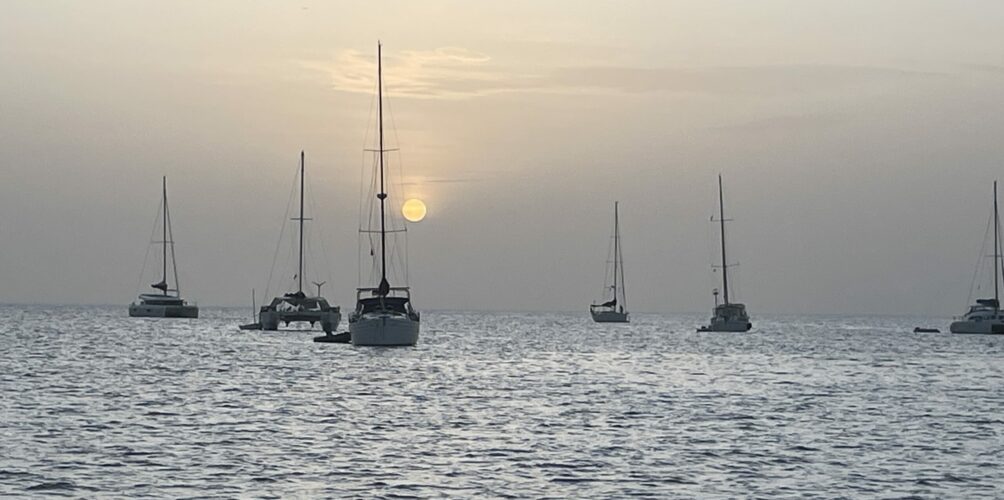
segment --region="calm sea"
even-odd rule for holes
[[[596,325],[584,314],[425,312],[419,347],[386,349],[311,343],[313,332],[240,332],[247,310],[205,308],[201,320],[128,319],[125,308],[0,306],[0,496],[337,497],[745,497],[1001,497],[1004,487],[1004,337],[912,334],[914,325],[946,327],[948,322],[890,317],[755,316],[753,334],[695,333],[704,316],[635,314],[631,325]]]

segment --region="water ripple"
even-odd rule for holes
[[[697,334],[692,328],[705,317],[636,314],[631,325],[594,325],[582,314],[425,312],[422,343],[414,349],[374,349],[310,342],[313,332],[239,332],[243,311],[205,308],[203,320],[160,321],[125,317],[125,308],[0,306],[0,496],[343,497],[419,498],[433,496],[484,497],[940,497],[993,498],[1004,486],[999,467],[1003,460],[1004,338],[911,333],[915,318],[759,317],[753,335]]]

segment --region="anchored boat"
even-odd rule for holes
[[[280,324],[285,325],[296,322],[308,322],[312,327],[319,322],[324,332],[334,332],[342,318],[339,306],[332,306],[325,298],[320,295],[320,285],[316,296],[308,296],[303,290],[304,266],[304,222],[311,219],[304,217],[305,155],[301,150],[299,175],[300,183],[299,216],[292,219],[299,222],[299,243],[297,281],[297,290],[272,299],[270,303],[261,307],[258,320],[259,328],[266,330],[278,330]]]
[[[999,282],[1001,266],[1000,228],[997,197],[997,181],[993,182],[993,244],[994,248],[993,255],[993,278],[994,294],[993,298],[977,299],[976,304],[971,306],[968,312],[950,325],[950,332],[958,334],[1004,334],[1004,314],[1001,310],[999,296]],[[982,267],[978,265],[977,271]]]
[[[239,325],[239,329],[244,330],[261,330],[262,326],[260,321],[258,317],[259,312],[257,309],[255,297],[255,292],[252,288],[252,307],[251,309],[253,322]]]
[[[720,212],[719,217],[721,235],[722,273],[723,303],[718,304],[718,293],[717,289],[712,292],[715,297],[715,305],[710,324],[699,328],[698,331],[732,332],[745,332],[753,328],[744,304],[740,303],[730,302],[729,294],[728,271],[729,264],[727,263],[725,237],[725,223],[722,178],[720,174],[718,178]]]
[[[619,218],[618,204],[615,200],[614,208],[613,260],[608,262],[608,269],[612,266],[612,284],[604,286],[604,298],[608,298],[605,293],[610,292],[610,299],[598,304],[590,304],[590,310],[591,317],[595,322],[610,323],[629,323],[629,314],[626,310],[626,299],[624,283],[623,259],[620,247]],[[611,275],[608,271],[607,276]]]
[[[405,230],[388,230],[386,208],[388,195],[385,183],[385,155],[392,150],[385,149],[384,136],[382,77],[382,46],[378,43],[377,63],[379,147],[373,151],[377,156],[374,187],[378,190],[375,197],[379,208],[379,230],[370,227],[360,230],[361,235],[365,234],[370,244],[370,254],[375,259],[377,254],[372,250],[374,233],[379,235],[379,264],[380,280],[376,287],[358,287],[356,308],[349,316],[349,331],[352,344],[359,346],[412,346],[417,343],[420,329],[420,315],[412,306],[409,286],[391,286],[388,279],[387,250],[388,231],[394,237]]]
[[[162,178],[162,240],[156,243],[161,243],[162,263],[162,279],[150,287],[161,291],[159,293],[140,294],[137,301],[129,305],[129,315],[133,317],[178,318],[197,318],[199,313],[198,306],[189,303],[181,297],[174,248],[173,231],[171,227],[166,185],[166,177]],[[171,266],[173,270],[174,288],[170,287],[168,283],[168,253],[170,253]]]

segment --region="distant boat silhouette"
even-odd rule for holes
[[[721,266],[723,286],[723,303],[717,304],[717,290],[713,291],[716,302],[712,317],[709,325],[700,327],[698,331],[733,332],[748,332],[752,327],[744,304],[731,302],[729,301],[728,265],[726,256],[724,203],[723,196],[722,178],[719,174],[718,179],[720,212],[719,217],[721,236],[721,244],[722,262]]]
[[[377,182],[373,184],[379,191],[375,194],[379,203],[380,268],[380,281],[376,287],[362,287],[357,289],[357,301],[355,310],[349,316],[349,331],[352,344],[363,346],[411,346],[417,343],[420,327],[420,315],[412,306],[409,286],[390,286],[387,274],[387,255],[386,200],[388,196],[385,187],[385,155],[388,151],[384,144],[384,129],[382,83],[382,45],[378,43],[377,65],[378,87],[378,111],[379,145],[375,152],[378,156]],[[367,233],[375,232],[371,228],[360,231]]]
[[[262,326],[259,319],[259,312],[257,309],[255,297],[255,291],[256,290],[252,289],[252,308],[251,310],[253,323],[243,324],[238,327],[242,330],[261,330]]]
[[[161,242],[162,258],[162,277],[160,281],[150,286],[160,291],[160,293],[139,294],[137,302],[133,302],[129,308],[129,316],[134,317],[179,318],[198,318],[199,310],[196,305],[190,304],[181,297],[178,282],[173,236],[170,219],[165,176],[162,180],[162,238]],[[169,252],[175,286],[172,290],[168,283],[168,254]]]
[[[619,203],[615,201],[614,208],[613,261],[607,265],[612,265],[612,279],[610,284],[604,286],[604,299],[608,298],[606,294],[609,290],[610,300],[597,304],[590,304],[590,313],[594,322],[611,323],[624,323],[629,322],[629,315],[626,309],[626,299],[624,283],[623,258],[620,249],[619,214]]]
[[[1004,334],[1004,315],[1001,311],[999,297],[999,286],[1001,254],[999,229],[1000,227],[997,197],[997,181],[993,182],[993,238],[994,242],[993,265],[994,297],[985,299],[977,299],[976,304],[971,306],[966,314],[950,325],[950,332],[958,334]]]
[[[309,219],[304,217],[305,154],[301,150],[299,175],[300,181],[299,217],[291,219],[299,222],[299,238],[298,265],[296,277],[297,281],[297,291],[286,293],[279,297],[274,297],[269,304],[262,306],[259,315],[260,328],[264,330],[278,330],[280,323],[287,325],[294,322],[309,322],[312,327],[319,322],[324,332],[333,332],[337,327],[341,319],[340,307],[331,306],[325,298],[320,296],[320,290],[318,286],[318,297],[309,297],[303,290],[304,266],[303,262],[304,236],[304,222]]]

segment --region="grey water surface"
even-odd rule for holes
[[[627,497],[996,497],[1004,494],[1004,337],[911,333],[914,325],[947,327],[947,320],[883,317],[756,316],[753,333],[695,333],[704,315],[633,315],[631,325],[592,324],[586,313],[425,312],[417,348],[364,348],[310,342],[314,332],[240,332],[236,324],[247,320],[247,310],[204,308],[202,320],[128,319],[125,307],[0,306],[0,496],[132,497],[276,496],[313,497]]]

